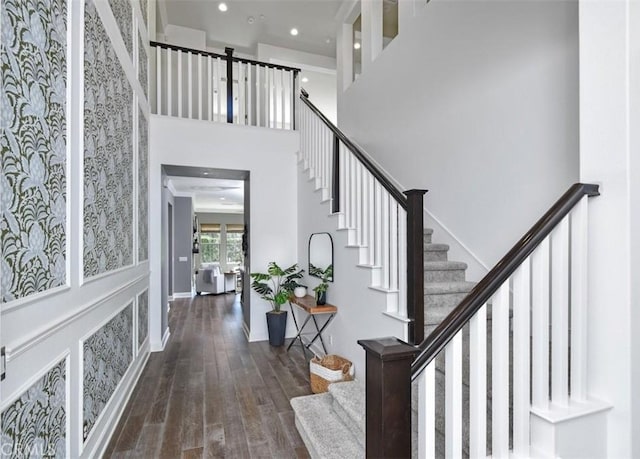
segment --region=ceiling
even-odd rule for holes
[[[159,8],[166,9],[166,23],[206,31],[207,46],[219,48],[230,46],[240,53],[255,54],[258,42],[331,57],[336,56],[336,46],[335,42],[337,27],[336,14],[343,0],[224,0],[228,7],[226,12],[219,11],[218,6],[220,2],[216,0],[160,0]],[[162,14],[158,14],[157,29],[159,33],[163,33]],[[297,28],[299,33],[296,37],[290,34],[291,28]]]
[[[193,198],[193,206],[195,212],[238,213],[243,213],[244,205],[244,180],[230,180],[211,178],[205,178],[178,176],[168,176],[169,186],[174,190],[177,195],[190,196]]]

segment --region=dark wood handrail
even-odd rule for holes
[[[151,41],[149,46],[155,47],[188,53],[201,55],[209,57],[218,58],[226,61],[228,57],[226,54],[221,54],[212,52],[193,49],[170,44],[153,41]],[[233,56],[232,59],[234,62],[238,62],[282,70],[289,71],[296,73],[302,71],[298,68],[297,68],[280,65]]]
[[[397,202],[405,210],[407,210],[407,198],[373,163],[365,153],[356,145],[319,110],[308,98],[308,94],[302,87],[300,98],[320,119],[334,134],[358,159],[374,177]]]
[[[471,291],[463,300],[436,328],[418,347],[420,352],[411,365],[411,381],[415,380],[432,360],[495,293],[557,225],[585,195],[590,196],[599,196],[599,186],[594,184],[575,183],[556,202]]]

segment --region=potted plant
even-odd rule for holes
[[[251,286],[255,292],[259,294],[261,298],[271,303],[273,309],[266,313],[269,338],[269,343],[273,346],[281,346],[284,344],[286,325],[287,311],[281,310],[281,306],[287,302],[293,291],[299,285],[296,279],[300,279],[303,275],[304,270],[299,270],[297,264],[284,269],[274,262],[270,262],[268,266],[267,273],[251,273],[252,282]]]
[[[328,289],[328,282],[333,276],[333,265],[331,264],[324,270],[323,270],[310,264],[310,274],[321,279],[320,284],[313,289],[316,295],[316,301],[317,305],[322,305],[326,304],[326,293]]]

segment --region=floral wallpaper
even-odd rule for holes
[[[138,260],[143,261],[148,259],[148,122],[140,109],[138,118],[139,140],[139,148],[138,153],[139,157],[138,168]]]
[[[146,290],[138,296],[138,347],[140,347],[146,338],[148,333],[148,290]]]
[[[118,314],[83,343],[83,438],[86,440],[98,417],[109,400],[133,359],[133,301]]]
[[[145,26],[148,26],[147,22],[148,18],[147,19],[148,13],[148,0],[140,0],[140,6],[142,11],[143,19]]]
[[[90,277],[132,264],[133,260],[133,115],[133,92],[92,2],[87,0],[85,4],[85,62],[84,69],[85,85],[84,120],[85,124],[84,135],[84,276]]]
[[[139,40],[138,49],[139,49],[138,56],[138,64],[139,80],[143,88],[143,92],[148,99],[148,60],[147,55],[146,48],[142,39],[138,36]]]
[[[0,439],[0,454],[4,457],[26,458],[31,457],[66,457],[66,360],[62,360],[57,364],[6,409],[2,412],[1,419],[2,432]]]
[[[65,0],[2,0],[1,5],[1,67],[2,89],[0,96],[0,143],[2,151],[2,173],[0,177],[0,271],[2,303],[8,302],[63,285],[66,281],[66,143],[67,4]]]
[[[133,40],[133,8],[130,0],[109,0],[109,4],[119,29],[126,48],[130,56],[133,56],[132,52]]]

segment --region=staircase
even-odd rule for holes
[[[365,390],[361,381],[330,384],[328,393],[293,398],[291,402],[296,418],[296,425],[312,458],[351,458],[364,457],[365,437]],[[464,262],[448,261],[449,245],[432,242],[433,229],[424,229],[425,300],[425,336],[429,334],[459,303],[473,287],[475,283],[466,281],[465,271],[467,266]],[[443,397],[438,397],[440,414],[436,428],[436,448],[439,456],[444,454],[444,406]],[[439,361],[438,370],[438,391],[444,392],[444,363]],[[417,421],[417,396],[414,396],[412,409],[414,417]],[[418,422],[413,422],[415,432]],[[464,352],[468,357],[468,349]]]

